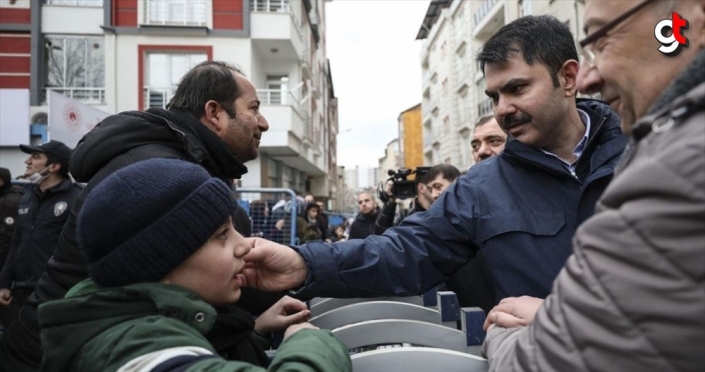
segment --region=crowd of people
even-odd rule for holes
[[[416,195],[408,212],[397,211],[397,201],[389,183],[382,191],[382,207],[370,191],[358,194],[359,212],[345,237],[345,225],[329,226],[322,208],[312,197],[302,198],[296,220],[298,246],[278,237],[288,221],[275,214],[282,202],[252,201],[249,215],[240,207],[231,182],[247,172],[246,162],[258,157],[259,140],[270,126],[261,114],[255,86],[235,67],[215,60],[201,63],[185,75],[167,108],[125,112],[108,117],[82,139],[72,152],[59,142],[20,147],[29,154],[25,177],[33,183],[21,196],[9,185],[10,173],[0,168],[0,253],[8,251],[0,277],[0,313],[5,326],[0,343],[0,368],[8,371],[225,370],[266,368],[273,370],[349,371],[352,365],[345,346],[330,333],[307,323],[310,313],[302,299],[317,297],[367,297],[420,294],[442,284],[457,292],[464,306],[479,306],[486,310],[484,353],[492,371],[701,371],[705,364],[705,112],[705,3],[700,0],[585,0],[585,37],[577,51],[570,28],[552,16],[526,16],[511,22],[491,36],[477,55],[494,115],[477,121],[471,144],[475,165],[463,174],[452,165],[436,165],[415,180]],[[654,25],[675,12],[688,19],[688,41],[677,56],[665,56],[652,44]],[[265,355],[274,331],[284,331],[284,340],[271,362]],[[599,93],[604,101],[577,97]]]

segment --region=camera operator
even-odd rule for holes
[[[413,207],[405,211],[400,211],[399,215],[395,220],[396,204],[396,198],[393,191],[394,187],[394,179],[400,177],[395,176],[386,182],[384,192],[380,192],[380,198],[384,201],[384,205],[377,218],[375,226],[375,235],[380,235],[391,226],[400,224],[406,217],[414,213],[427,210],[431,205],[440,195],[448,187],[460,176],[460,171],[454,166],[447,164],[439,164],[430,168],[420,167],[416,170],[415,186],[416,196],[412,202]]]

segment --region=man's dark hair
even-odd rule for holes
[[[460,176],[460,171],[455,166],[448,164],[439,164],[430,168],[428,172],[424,177],[425,183],[431,182],[440,175],[445,179],[452,182],[453,181]]]
[[[492,115],[487,115],[485,116],[484,116],[479,119],[478,120],[475,125],[475,128],[481,127],[495,117]]]
[[[557,75],[564,63],[569,60],[579,60],[573,36],[568,26],[549,14],[539,16],[527,16],[519,18],[504,26],[485,43],[476,59],[480,62],[483,73],[486,63],[507,63],[511,53],[521,53],[524,60],[529,66],[537,62],[546,66],[551,75],[555,87],[560,86]]]
[[[173,97],[167,105],[167,109],[176,108],[190,112],[197,118],[201,118],[205,113],[205,103],[210,100],[218,102],[226,111],[230,117],[235,117],[234,101],[243,93],[233,75],[233,71],[244,75],[240,69],[227,63],[219,61],[206,61],[197,65],[183,76]]]
[[[60,169],[58,173],[62,178],[68,178],[69,176],[69,165],[62,162],[61,162],[57,156],[47,153],[43,153],[47,156],[47,160],[45,164],[47,166],[55,164],[59,164],[60,165]]]

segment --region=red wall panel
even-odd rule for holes
[[[130,27],[137,27],[138,1],[136,0],[115,0],[112,2],[113,6],[113,26]]]
[[[4,56],[0,56],[0,72],[23,73],[30,73],[30,56],[22,57]]]
[[[243,0],[213,0],[213,29],[238,30],[243,30]]]
[[[0,36],[0,53],[23,53],[30,54],[31,39],[28,37],[18,37],[4,36]]]
[[[30,85],[30,75],[24,76],[6,76],[0,75],[0,88],[29,89]]]
[[[0,23],[25,24],[31,24],[31,13],[29,8],[7,8],[3,7],[0,11]]]

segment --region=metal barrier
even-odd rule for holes
[[[238,204],[249,214],[252,225],[252,236],[262,237],[283,244],[294,245],[298,243],[296,222],[297,224],[297,217],[300,213],[299,208],[304,206],[297,201],[296,195],[291,189],[279,188],[237,188]]]

